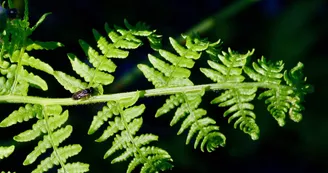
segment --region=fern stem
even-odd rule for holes
[[[88,99],[84,100],[73,100],[71,97],[67,98],[45,98],[30,96],[26,96],[4,95],[0,96],[0,103],[26,103],[48,105],[62,105],[66,106],[73,105],[78,105],[95,103],[111,101],[114,101],[126,98],[133,98],[137,91],[129,92],[123,93],[94,96]],[[272,89],[283,89],[281,88],[289,89],[293,89],[292,87],[284,85],[277,85],[264,82],[245,82],[243,83],[219,83],[207,84],[191,86],[180,87],[168,88],[164,88],[144,90],[141,97],[148,97],[166,95],[170,95],[178,93],[196,91],[206,87],[206,90],[215,90],[230,89],[248,87],[252,87]]]
[[[45,121],[45,126],[49,136],[50,139],[52,139],[48,141],[50,142],[53,149],[56,157],[57,157],[57,159],[64,171],[64,173],[67,173],[67,171],[65,167],[65,165],[61,158],[59,153],[58,152],[58,147],[54,144],[54,140],[53,136],[52,131],[49,126],[48,121],[48,113],[45,111],[44,110],[46,106],[43,106],[43,113]]]

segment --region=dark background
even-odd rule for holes
[[[138,102],[146,104],[147,108],[144,114],[144,124],[139,133],[153,133],[159,136],[159,142],[151,144],[161,147],[170,153],[174,161],[174,169],[167,172],[210,172],[231,173],[235,172],[270,173],[321,173],[328,172],[328,142],[327,91],[328,57],[327,49],[328,13],[327,2],[322,0],[287,1],[279,0],[237,0],[229,1],[213,0],[191,1],[184,0],[146,1],[73,0],[69,1],[60,0],[54,1],[30,0],[29,4],[30,12],[30,21],[33,25],[43,13],[53,12],[36,31],[32,36],[33,40],[50,41],[59,41],[66,46],[53,51],[39,51],[30,53],[53,66],[53,68],[74,75],[66,54],[70,52],[79,56],[81,60],[87,60],[78,43],[78,39],[82,39],[95,46],[91,29],[97,29],[100,33],[105,34],[103,27],[106,21],[110,26],[117,25],[123,26],[123,20],[127,19],[132,24],[141,21],[145,22],[162,34],[165,48],[170,48],[168,44],[168,37],[180,38],[180,34],[196,28],[202,37],[207,37],[213,42],[219,39],[223,41],[222,50],[226,51],[228,47],[241,52],[256,48],[254,59],[259,58],[263,55],[270,60],[283,60],[287,69],[293,68],[301,60],[305,65],[304,73],[308,78],[309,83],[314,85],[315,92],[307,96],[304,105],[303,119],[299,124],[288,120],[285,126],[281,128],[267,111],[263,101],[254,101],[257,123],[261,129],[260,140],[252,141],[249,136],[238,130],[233,129],[233,125],[227,123],[227,118],[222,117],[225,109],[212,105],[205,104],[212,100],[217,93],[209,92],[203,99],[203,104],[199,106],[208,110],[208,115],[216,120],[221,130],[227,136],[227,145],[211,153],[202,153],[199,149],[193,150],[193,144],[185,146],[186,133],[176,136],[180,123],[170,129],[169,124],[174,112],[155,119],[154,115],[156,111],[164,102],[166,97],[154,98],[143,98]],[[101,131],[91,136],[86,135],[93,116],[100,110],[103,104],[95,104],[86,106],[63,107],[71,112],[67,124],[73,125],[73,135],[63,144],[80,143],[83,147],[82,152],[77,156],[70,158],[68,162],[78,161],[90,164],[90,172],[94,173],[115,172],[125,172],[129,161],[111,165],[112,156],[103,161],[103,156],[111,144],[111,140],[101,143],[92,142],[101,135]],[[113,93],[154,88],[135,68],[137,63],[147,63],[147,54],[152,51],[146,45],[140,50],[131,52],[127,60],[114,60],[118,66],[113,84],[105,88],[105,93]],[[7,159],[0,161],[0,171],[4,170],[20,172],[31,172],[40,161],[40,157],[33,165],[23,167],[22,163],[26,156],[38,143],[34,141],[26,143],[15,143],[17,150]],[[29,90],[30,95],[36,95],[46,97],[70,97],[70,93],[66,91],[50,76],[43,73],[35,72],[47,81],[50,91],[44,92],[34,89]],[[12,141],[11,137],[22,131],[31,128],[33,121],[0,130],[2,145],[9,145]],[[21,105],[7,105],[1,104],[1,120]],[[213,83],[203,77],[198,79],[199,71],[195,68],[192,79],[195,84]],[[18,0],[14,3],[20,11],[23,3]],[[200,60],[201,67],[206,67],[206,60]]]

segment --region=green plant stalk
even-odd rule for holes
[[[141,92],[141,97],[148,97],[166,95],[170,95],[178,93],[196,91],[206,87],[206,90],[216,90],[229,89],[249,87],[265,88],[269,89],[276,88],[280,88],[284,87],[292,89],[292,87],[283,85],[276,85],[268,83],[262,82],[245,82],[243,83],[219,83],[207,84],[191,86],[180,87],[168,88],[162,88],[156,89],[142,90],[131,92],[112,94],[108,94],[90,97],[90,98],[82,100],[74,100],[71,98],[46,98],[31,96],[24,96],[6,95],[0,96],[0,103],[25,103],[47,105],[65,105],[63,106],[76,105],[89,104],[103,102],[114,101],[126,98],[131,98],[135,96],[136,92]]]

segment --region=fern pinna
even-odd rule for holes
[[[103,125],[105,121],[108,121],[108,125],[107,129],[103,133],[96,141],[101,142],[116,134],[112,145],[110,149],[105,153],[104,158],[106,158],[118,150],[124,148],[126,151],[119,156],[113,159],[111,163],[119,162],[127,159],[130,157],[134,157],[127,168],[127,172],[132,172],[135,168],[137,166],[141,164],[143,165],[140,172],[146,173],[149,172],[156,172],[159,170],[165,170],[171,168],[172,157],[165,150],[152,146],[144,146],[151,142],[158,140],[158,136],[151,134],[143,134],[135,137],[135,135],[142,125],[142,117],[139,116],[145,111],[145,105],[142,104],[138,106],[129,107],[135,104],[139,97],[139,93],[138,91],[134,97],[115,101],[108,102],[106,106],[95,116],[89,129],[88,134],[92,134],[99,129],[101,125]],[[109,119],[114,119],[111,121],[107,120]],[[121,132],[119,135],[115,133]]]
[[[213,152],[217,147],[226,145],[226,137],[220,132],[215,120],[216,113],[207,115],[207,111],[199,106],[202,102],[202,98],[208,90],[224,90],[210,102],[226,109],[223,116],[228,118],[228,123],[234,122],[234,128],[239,128],[254,140],[258,139],[260,132],[252,102],[255,98],[264,99],[269,112],[276,120],[280,126],[285,125],[286,116],[297,123],[301,120],[303,107],[302,103],[306,94],[312,91],[312,87],[306,83],[306,77],[302,75],[303,64],[299,63],[290,70],[285,70],[282,61],[274,62],[268,61],[263,57],[256,62],[249,63],[254,50],[243,54],[232,51],[229,47],[228,52],[220,51],[220,41],[212,43],[195,35],[183,37],[185,45],[180,44],[176,39],[168,38],[175,52],[165,50],[161,45],[161,36],[144,24],[140,22],[133,26],[124,20],[125,27],[115,26],[111,28],[105,23],[106,36],[93,29],[93,33],[98,48],[94,48],[82,39],[78,41],[88,59],[82,61],[73,53],[67,54],[73,70],[82,78],[77,78],[63,72],[55,70],[48,64],[30,55],[30,50],[51,50],[64,45],[57,42],[43,42],[31,40],[29,37],[34,31],[50,13],[45,14],[32,28],[28,21],[28,1],[25,0],[25,10],[23,19],[10,19],[6,16],[0,20],[7,24],[1,26],[0,41],[1,48],[0,57],[0,102],[9,103],[21,103],[26,104],[0,121],[0,127],[4,128],[28,121],[35,121],[31,128],[14,136],[13,139],[17,142],[39,141],[37,145],[27,156],[22,164],[26,166],[31,165],[35,168],[32,172],[46,172],[52,170],[59,172],[88,172],[90,167],[87,163],[79,162],[71,162],[67,159],[82,152],[82,146],[78,144],[63,144],[65,140],[71,136],[74,127],[65,123],[69,118],[69,110],[64,110],[62,106],[106,102],[105,106],[94,116],[88,131],[89,136],[100,130],[102,126],[106,126],[100,137],[95,142],[103,142],[112,139],[112,144],[104,155],[104,160],[116,154],[120,149],[124,151],[112,159],[111,163],[115,163],[130,160],[125,172],[134,172],[138,166],[141,172],[145,173],[162,171],[171,169],[173,160],[168,152],[149,143],[156,141],[160,138],[152,133],[138,134],[143,124],[143,114],[146,110],[146,105],[137,103],[141,97],[168,95],[169,99],[156,111],[155,118],[169,113],[172,109],[176,109],[170,124],[172,126],[182,121],[178,134],[187,131],[186,145],[193,141],[195,150],[198,146],[203,151]],[[130,50],[137,49],[144,44],[145,38],[156,53],[149,54],[148,58],[153,67],[143,64],[137,66],[148,80],[153,83],[154,89],[124,93],[110,94],[105,94],[104,87],[113,83],[115,78],[113,74],[117,67],[113,60],[128,58]],[[65,98],[61,99],[34,97],[28,96],[29,86],[47,91],[48,87],[46,80],[26,70],[27,66],[52,76],[67,90],[73,94],[73,98]],[[189,79],[195,69],[194,65],[199,60],[208,57],[212,60],[207,60],[209,67],[199,69],[203,74],[215,82],[211,84],[195,84]],[[0,160],[9,156],[15,149],[15,145],[0,146]],[[13,6],[12,0],[8,0],[9,8]],[[6,9],[1,7],[0,15],[4,14],[2,10]]]
[[[172,160],[170,155],[165,150],[152,146],[144,146],[153,141],[159,140],[157,136],[152,134],[144,134],[139,136],[135,136],[137,132],[142,125],[142,117],[136,118],[143,113],[145,107],[143,104],[138,106],[133,106],[139,97],[140,93],[138,91],[135,96],[108,102],[106,106],[95,116],[90,127],[88,134],[92,134],[108,120],[108,127],[100,138],[95,141],[100,142],[107,140],[111,136],[116,135],[114,139],[113,144],[109,150],[105,154],[105,159],[116,151],[123,148],[127,150],[124,153],[112,160],[112,163],[120,162],[132,157],[133,158],[128,167],[126,172],[132,172],[139,164],[143,165],[140,172],[156,172],[162,170],[170,169]],[[57,71],[55,76],[60,83],[68,90],[72,92],[76,92],[82,88],[87,88],[91,87],[96,88],[98,94],[102,94],[103,90],[103,85],[107,85],[113,82],[114,78],[110,73],[115,71],[116,65],[108,58],[127,58],[129,53],[126,49],[135,49],[142,45],[142,41],[138,37],[146,37],[149,41],[152,48],[157,49],[160,45],[159,36],[155,34],[155,31],[148,31],[148,27],[142,23],[138,23],[135,27],[131,25],[125,19],[125,25],[129,30],[116,26],[115,30],[109,28],[108,24],[105,24],[105,30],[112,43],[110,43],[97,31],[93,29],[93,33],[101,53],[99,53],[84,41],[80,40],[79,42],[93,67],[91,67],[80,61],[74,54],[68,54],[73,70],[77,72],[88,84],[80,80],[61,72]],[[116,134],[121,131],[121,134]],[[110,120],[112,117],[114,120]]]
[[[198,90],[187,92],[182,92],[171,96],[162,107],[158,109],[155,116],[158,117],[168,112],[175,107],[179,106],[176,111],[174,116],[170,124],[172,126],[187,115],[180,128],[178,134],[182,133],[188,128],[190,128],[186,142],[187,145],[193,136],[198,132],[194,145],[195,149],[201,141],[201,150],[204,151],[204,146],[210,152],[219,146],[225,146],[225,136],[219,132],[219,128],[214,120],[206,116],[207,111],[198,107],[201,102],[201,98],[205,92],[205,87]],[[173,64],[171,65],[150,54],[147,56],[152,64],[157,70],[148,66],[143,64],[139,64],[138,67],[143,73],[147,79],[151,81],[155,86],[155,88],[163,88],[187,86],[193,86],[194,84],[188,79],[191,73],[189,69],[193,67],[195,62],[193,62],[201,57],[201,52],[218,44],[218,42],[211,46],[209,43],[199,39],[193,39],[187,35],[186,40],[186,48],[182,46],[174,39],[170,37],[170,43],[179,55],[170,52],[162,49],[158,50],[159,54],[165,59]]]
[[[43,136],[43,138],[29,155],[25,158],[23,165],[28,165],[33,164],[40,155],[45,152],[52,147],[53,150],[50,156],[41,161],[37,168],[32,171],[34,173],[39,173],[44,172],[51,168],[55,165],[60,165],[61,169],[58,170],[58,172],[85,172],[89,170],[89,165],[84,163],[77,162],[71,163],[66,163],[67,159],[79,153],[83,148],[78,144],[68,145],[60,147],[59,146],[62,142],[70,136],[72,132],[72,126],[68,125],[61,127],[68,119],[68,111],[62,112],[61,106],[57,105],[52,106],[40,105],[31,105],[27,104],[25,108],[21,108],[17,111],[15,111],[0,123],[0,127],[7,127],[15,124],[22,121],[27,121],[32,118],[36,118],[39,120],[33,125],[32,129],[23,132],[15,136],[14,140],[18,142],[27,142],[35,139],[39,137]]]
[[[306,78],[303,77],[302,71],[303,65],[300,63],[289,72],[286,69],[284,75],[280,73],[283,69],[283,64],[281,60],[275,63],[265,61],[267,60],[263,57],[257,63],[253,62],[253,68],[248,67],[246,63],[255,50],[246,54],[241,54],[234,52],[229,49],[227,53],[222,51],[222,55],[218,55],[218,61],[222,63],[212,61],[208,61],[208,63],[212,69],[205,68],[201,68],[201,71],[208,77],[214,81],[220,83],[232,83],[227,90],[219,96],[212,100],[211,104],[219,104],[220,107],[231,107],[226,111],[224,112],[224,116],[230,115],[228,120],[229,124],[232,120],[236,119],[234,126],[236,129],[239,124],[240,129],[251,136],[254,141],[259,138],[259,128],[255,121],[254,105],[250,103],[256,96],[256,92],[259,87],[270,89],[260,94],[258,98],[261,99],[266,97],[270,97],[265,102],[268,106],[268,110],[281,127],[285,124],[285,113],[288,113],[291,119],[296,122],[300,122],[301,116],[300,112],[304,109],[301,104],[304,100],[304,94],[305,94],[311,91],[311,85],[305,84]],[[249,77],[259,83],[249,84],[241,84],[246,78],[244,72]],[[281,85],[281,79],[283,76],[287,85]]]

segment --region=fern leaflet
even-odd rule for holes
[[[254,105],[248,102],[253,100],[256,95],[257,87],[246,87],[242,88],[240,87],[238,88],[229,89],[213,100],[212,100],[211,104],[219,104],[220,107],[225,107],[229,106],[230,108],[224,113],[224,117],[232,114],[227,122],[232,122],[232,120],[237,119],[234,124],[234,128],[238,127],[246,133],[250,135],[253,140],[258,139],[259,135],[259,129],[255,121],[256,116],[252,110],[254,109]],[[229,47],[228,53],[222,51],[222,55],[217,55],[218,59],[222,62],[222,64],[212,61],[208,61],[208,63],[212,69],[204,68],[200,69],[207,77],[218,83],[229,82],[242,83],[245,78],[242,74],[242,69],[245,65],[247,61],[247,58],[253,54],[254,50],[245,54],[240,54],[232,52]]]
[[[144,173],[163,171],[172,168],[171,162],[172,162],[171,156],[164,150],[160,148],[152,146],[147,146],[150,142],[159,140],[157,136],[152,134],[144,134],[137,136],[135,135],[142,125],[142,117],[139,116],[145,111],[145,106],[142,104],[138,106],[133,106],[139,98],[139,92],[133,98],[129,98],[108,102],[106,106],[94,117],[88,133],[91,134],[98,130],[105,121],[108,121],[108,127],[96,141],[98,142],[102,142],[115,135],[111,148],[105,153],[104,158],[111,156],[116,151],[124,148],[126,150],[121,155],[113,159],[111,163],[121,162],[133,156],[133,158],[128,167],[127,172],[132,172],[135,168],[137,166],[141,164],[143,165],[140,172]],[[109,121],[108,119],[113,119]]]
[[[12,145],[7,147],[0,146],[0,160],[7,157],[13,153],[15,148],[15,147],[16,146]]]
[[[26,51],[30,51],[36,49],[54,49],[63,45],[57,42],[35,42],[28,38],[37,27],[46,17],[49,13],[43,15],[39,20],[36,25],[30,28],[30,25],[26,18],[22,19],[14,19],[7,23],[6,27],[4,32],[0,33],[1,38],[0,45],[1,49],[0,56],[0,86],[1,84],[0,93],[2,95],[27,95],[28,87],[31,86],[45,90],[49,89],[46,82],[39,76],[29,72],[23,66],[29,66],[38,70],[44,71],[49,74],[53,74],[53,70],[50,65],[34,57],[29,55]],[[25,11],[25,16],[27,16],[29,12]],[[26,3],[24,8],[28,8]]]
[[[147,26],[143,23],[139,23],[134,27],[125,20],[125,25],[129,30],[116,26],[115,25],[115,29],[111,29],[106,23],[105,25],[105,29],[108,36],[112,43],[109,43],[105,37],[101,35],[98,31],[94,30],[93,31],[94,36],[97,42],[97,45],[101,52],[100,53],[83,40],[79,40],[80,45],[87,56],[92,67],[82,62],[73,54],[68,54],[71,63],[74,71],[82,77],[88,84],[76,78],[59,71],[55,71],[54,74],[55,77],[59,82],[66,89],[73,93],[83,89],[92,87],[97,88],[98,94],[102,94],[103,88],[102,86],[111,84],[113,82],[114,78],[110,73],[114,72],[117,66],[112,62],[111,58],[125,58],[129,55],[129,51],[126,49],[135,49],[143,44],[141,40],[136,37],[147,37],[151,41],[158,43],[158,41],[150,39],[149,37],[155,37],[160,38],[153,31],[149,31]],[[155,45],[153,46],[157,47],[160,45]]]
[[[20,108],[20,111],[15,111],[6,118],[0,123],[1,127],[7,127],[15,124],[24,120],[26,121],[31,118],[36,118],[39,120],[33,125],[32,129],[23,132],[15,136],[14,135],[14,140],[20,142],[27,142],[35,139],[39,137],[43,136],[43,138],[29,155],[28,155],[22,165],[29,165],[35,162],[38,157],[48,149],[52,147],[53,151],[51,155],[43,160],[41,162],[33,172],[34,173],[40,173],[45,172],[49,169],[56,165],[60,164],[61,170],[65,170],[67,173],[66,167],[67,165],[67,169],[71,169],[72,165],[73,164],[77,171],[78,172],[88,172],[88,166],[89,165],[77,162],[71,164],[66,164],[66,161],[68,158],[78,154],[82,148],[80,145],[76,144],[60,147],[59,146],[65,139],[69,137],[72,131],[72,126],[68,125],[64,127],[60,127],[68,120],[68,111],[64,111],[62,114],[62,109],[60,105],[48,106],[36,106],[28,105],[24,108]],[[33,114],[24,115],[24,112],[28,111]]]
[[[182,124],[178,134],[180,134],[188,128],[190,128],[186,142],[188,145],[193,135],[198,132],[194,146],[196,149],[201,140],[201,150],[204,151],[205,144],[208,152],[214,151],[219,146],[225,146],[225,136],[219,132],[219,128],[214,120],[208,117],[203,117],[207,114],[205,110],[198,107],[201,102],[201,98],[206,90],[202,89],[192,92],[185,92],[170,96],[170,97],[162,107],[158,109],[155,116],[158,117],[168,112],[175,107],[181,105],[177,109],[170,125],[172,126],[187,115],[188,115]],[[138,67],[143,73],[148,80],[152,82],[155,87],[156,88],[190,86],[195,85],[188,79],[191,73],[188,68],[192,68],[195,64],[194,60],[200,59],[201,53],[209,48],[209,42],[197,38],[193,39],[190,37],[186,37],[186,48],[180,45],[177,41],[170,37],[170,42],[173,47],[179,56],[162,49],[157,50],[161,56],[173,65],[169,64],[152,55],[147,55],[151,63],[157,70],[148,66],[143,64],[139,64]],[[212,47],[216,45],[213,43]]]
[[[306,80],[303,76],[302,72],[303,64],[299,63],[289,72],[285,70],[284,74],[280,72],[285,68],[281,60],[275,63],[271,62],[267,62],[263,56],[262,59],[257,61],[258,63],[253,62],[253,69],[245,66],[245,72],[254,80],[262,82],[269,83],[276,86],[264,92],[259,95],[259,99],[267,98],[265,102],[268,106],[267,109],[276,120],[280,126],[284,126],[285,124],[286,113],[288,112],[290,119],[298,123],[302,118],[300,113],[304,108],[301,104],[304,100],[303,96],[307,93],[311,91],[311,85],[305,84]],[[283,76],[285,81],[285,82],[289,87],[278,85],[282,82],[281,79]]]

